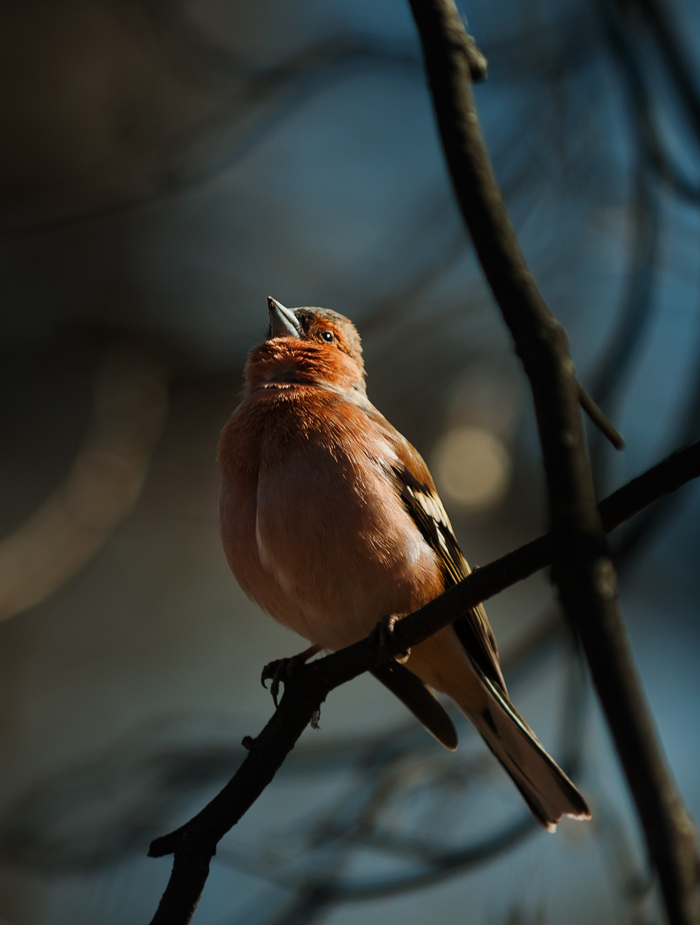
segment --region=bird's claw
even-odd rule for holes
[[[396,625],[402,616],[398,614],[392,614],[383,618],[377,625],[374,632],[376,642],[380,649],[384,657],[385,661],[395,661],[399,664],[403,665],[408,661],[411,652],[410,648],[393,656],[388,656],[389,643]]]
[[[281,682],[287,686],[297,666],[305,663],[321,649],[318,645],[313,645],[300,653],[291,657],[274,660],[265,665],[261,674],[261,684],[267,690],[266,681],[271,680],[270,690],[276,709],[278,705],[279,690]]]
[[[278,703],[280,684],[288,681],[293,671],[292,664],[296,658],[292,657],[273,660],[265,665],[261,674],[261,682],[263,687],[267,689],[266,681],[271,680],[270,690],[275,707],[278,708]]]

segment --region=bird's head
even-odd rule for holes
[[[268,296],[269,322],[267,340],[251,352],[246,369],[246,381],[249,387],[274,386],[283,387],[297,383],[313,384],[344,390],[355,390],[365,395],[364,368],[360,338],[351,320],[336,312],[318,307],[287,308],[273,298]]]

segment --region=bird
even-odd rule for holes
[[[241,399],[222,431],[217,454],[221,476],[220,535],[229,567],[245,593],[268,614],[312,643],[298,658],[303,661],[320,650],[339,650],[366,637],[379,625],[390,631],[396,620],[416,610],[471,573],[429,471],[421,456],[372,404],[367,396],[361,340],[350,319],[334,311],[318,307],[289,308],[268,296],[269,325],[266,338],[248,356]],[[563,816],[589,820],[591,813],[586,800],[546,751],[510,701],[500,665],[497,644],[484,609],[478,605],[395,661],[387,660],[372,673],[405,703],[445,748],[457,748],[455,727],[434,693],[446,694],[466,715],[515,784],[538,823],[551,832]]]

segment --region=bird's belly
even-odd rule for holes
[[[439,569],[434,556],[393,491],[387,489],[382,472],[357,471],[350,460],[328,460],[323,456],[286,460],[284,467],[264,474],[258,482],[253,540],[259,564],[252,582],[248,581],[250,595],[275,618],[323,648],[337,649],[365,637],[382,617],[409,612],[439,593]]]

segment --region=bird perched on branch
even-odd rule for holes
[[[248,357],[243,398],[221,434],[218,456],[222,477],[221,534],[228,562],[243,590],[269,614],[313,643],[302,659],[324,647],[335,651],[368,636],[375,626],[413,612],[470,573],[425,462],[403,436],[374,407],[367,398],[360,339],[352,323],[342,315],[322,308],[287,308],[270,297],[268,338]],[[563,815],[590,819],[587,802],[543,748],[510,701],[500,667],[496,642],[481,604],[409,652],[405,665],[390,661],[373,673],[407,705],[442,744],[452,749],[458,744],[453,724],[431,691],[443,692],[453,699],[477,729],[514,782],[539,823],[552,832]]]

